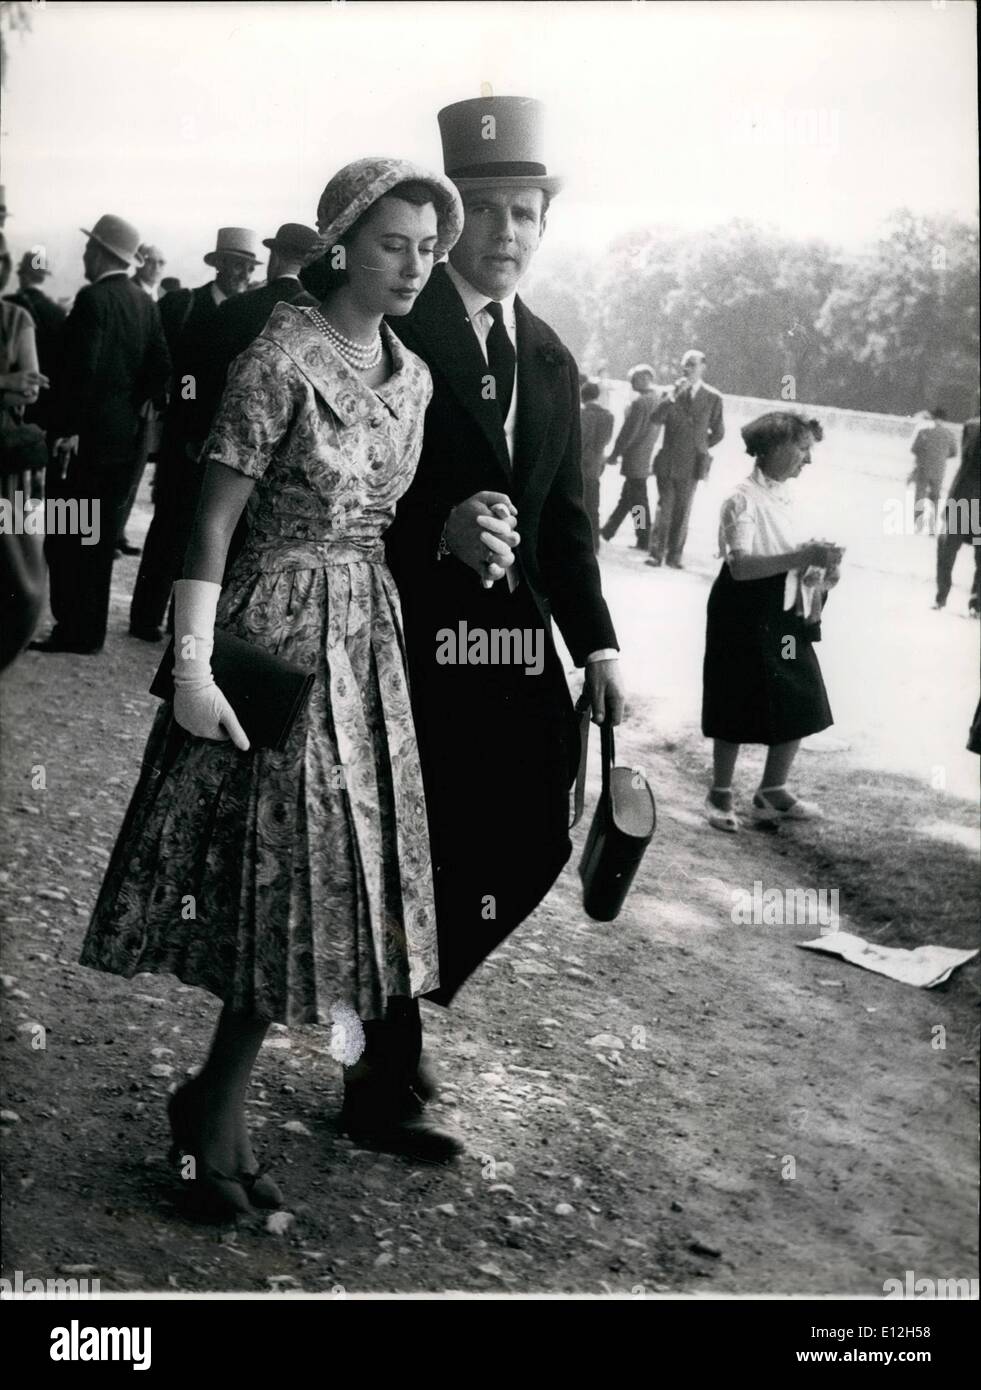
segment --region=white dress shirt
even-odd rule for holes
[[[487,340],[495,319],[485,310],[492,298],[478,290],[457,271],[449,261],[446,267],[447,274],[460,295],[467,313],[467,317],[480,345],[484,358],[488,360]],[[504,427],[509,458],[513,466],[518,392],[519,387],[516,361],[514,384],[508,413]],[[499,301],[502,307],[502,321],[517,356],[517,326],[515,308],[516,290]],[[587,655],[587,663],[618,658],[616,649],[602,649]],[[504,571],[510,589],[513,593],[520,582],[513,566]]]
[[[227,297],[225,293],[220,289],[216,281],[212,281],[209,286],[213,300],[216,306],[221,305]]]

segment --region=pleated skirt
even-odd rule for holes
[[[142,768],[95,906],[80,958],[83,964],[129,978],[140,972],[165,973],[208,991],[237,1010],[287,1024],[327,1023],[332,1004],[346,1001],[365,1019],[382,1017],[389,996],[426,994],[439,984],[432,872],[424,793],[410,706],[399,605],[393,579],[382,561],[360,560],[262,572],[236,563],[219,603],[218,626],[317,673],[311,699],[283,751],[235,749],[230,743],[192,738],[175,724],[168,704],[158,711],[146,747]]]

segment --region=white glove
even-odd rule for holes
[[[173,705],[175,722],[194,736],[220,741],[230,738],[237,748],[247,752],[250,743],[233,710],[214,680],[210,662],[214,644],[215,617],[222,586],[206,581],[181,579],[175,585],[174,614],[175,627],[174,700]]]

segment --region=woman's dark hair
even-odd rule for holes
[[[789,442],[799,444],[809,435],[818,443],[823,437],[823,429],[818,419],[809,419],[792,411],[774,411],[762,415],[742,428],[741,433],[748,454],[757,459],[763,459],[779,446]]]
[[[598,399],[600,392],[600,388],[598,384],[587,380],[581,385],[581,399],[584,403]]]
[[[418,180],[408,180],[396,185],[369,206],[323,255],[301,270],[299,278],[308,292],[322,300],[345,283],[348,271],[332,266],[332,258],[338,244],[346,251],[369,220],[380,203],[386,199],[396,198],[416,207],[434,205],[438,221],[443,220],[451,201],[437,187]]]

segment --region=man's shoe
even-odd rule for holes
[[[659,558],[651,556],[645,562],[648,566],[655,567],[662,567],[663,561]]]
[[[53,636],[46,639],[31,642],[28,649],[49,654],[54,653],[61,653],[90,655],[99,654],[103,649],[103,645],[86,645],[70,642]]]
[[[427,1122],[423,1117],[423,1103],[412,1090],[399,1094],[389,1093],[368,1081],[345,1084],[344,1101],[340,1118],[341,1129],[359,1146],[427,1163],[444,1164],[451,1162],[464,1151],[464,1145],[458,1137]]]
[[[668,567],[679,570],[684,568],[682,561],[669,559],[667,562]]]
[[[158,642],[163,638],[164,634],[162,629],[158,627],[151,627],[145,628],[131,625],[129,629],[129,635],[140,640],[153,643]]]

